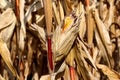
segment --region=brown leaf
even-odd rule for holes
[[[15,15],[12,9],[10,8],[6,9],[2,14],[1,16],[0,14],[0,38],[2,38],[7,44],[9,47],[11,37],[12,37],[13,32],[15,27],[16,21]]]
[[[4,61],[10,70],[13,74],[15,76],[19,79],[19,77],[15,68],[14,67],[12,62],[11,59],[10,53],[8,48],[7,47],[6,43],[1,39],[0,40],[0,46],[1,44],[0,49],[0,54],[2,57]]]
[[[120,80],[120,74],[113,70],[102,64],[97,64],[97,67],[102,70],[102,72],[106,75],[108,75],[106,76],[110,79],[108,80]]]

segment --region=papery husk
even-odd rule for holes
[[[56,62],[60,60],[66,56],[71,48],[76,37],[78,32],[79,18],[78,16],[77,19],[73,24],[72,22],[71,26],[70,24],[67,30],[66,28],[66,30],[63,34],[61,30],[62,25],[61,27],[57,27],[54,33],[53,38],[53,53],[57,53],[55,55],[56,59],[55,57],[56,61],[55,59]],[[72,37],[69,37],[70,36]]]

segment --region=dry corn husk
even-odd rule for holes
[[[53,35],[53,53],[55,53],[56,61],[55,59],[56,62],[60,60],[65,57],[68,53],[70,49],[71,48],[74,41],[76,37],[78,32],[78,28],[79,22],[79,20],[80,22],[79,17],[74,18],[72,15],[72,14],[69,16],[67,16],[72,18],[70,19],[73,19],[70,24],[67,25],[67,23],[62,24],[61,27],[57,27]],[[63,33],[61,28],[62,26],[68,28],[66,29],[65,30]],[[69,37],[70,36],[72,37]]]

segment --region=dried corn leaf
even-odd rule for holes
[[[110,68],[111,66],[111,64],[109,56],[106,49],[103,44],[97,31],[95,29],[95,35],[96,41],[98,45],[98,47],[101,53],[100,55],[102,56],[106,64],[107,61],[107,64]]]
[[[96,66],[89,52],[84,44],[78,39],[77,39],[79,43],[82,47],[84,50],[87,57],[90,61],[91,65],[97,70]]]
[[[65,62],[66,60],[66,63],[70,66],[76,66],[74,65],[75,53],[75,49],[73,47],[70,52],[67,56]]]
[[[37,36],[42,44],[41,44],[43,49],[46,50],[46,36],[45,38],[46,34],[43,28],[39,26],[36,24],[31,24],[31,27],[29,29],[31,32]]]
[[[96,22],[98,31],[100,35],[102,41],[106,48],[109,55],[112,56],[112,53],[111,48],[112,48],[109,34],[107,29],[101,20],[100,21],[99,15],[97,9],[94,10],[94,14],[95,22]]]
[[[79,35],[82,40],[83,40],[84,37],[86,32],[86,23],[85,16],[84,5],[80,2],[78,7],[78,9],[79,7],[78,12],[82,13],[81,16],[81,24],[79,26]]]
[[[50,75],[44,75],[39,79],[42,80],[51,80],[50,77]]]
[[[63,3],[59,0],[58,2],[59,6],[59,10],[61,22],[64,18],[64,10],[62,4]]]
[[[32,80],[39,80],[39,78],[38,73],[34,73]]]
[[[1,75],[0,76],[0,80],[5,80]]]
[[[58,25],[60,25],[60,15],[58,11],[57,6],[55,2],[53,2],[52,5],[53,5],[53,9],[55,17],[57,24]]]
[[[110,79],[108,80],[120,80],[120,74],[113,70],[102,64],[97,64],[97,67],[102,70],[102,72],[106,75],[108,75],[106,76]]]
[[[105,21],[105,25],[108,29],[113,22],[114,16],[115,5],[114,7],[114,0],[108,0],[110,6],[109,11],[108,15],[107,13],[108,17],[108,20]]]
[[[0,38],[4,40],[7,44],[9,46],[12,35],[15,27],[16,20],[15,15],[12,9],[10,8],[7,9],[7,10],[2,13],[2,15],[0,15]]]
[[[75,60],[77,64],[77,71],[79,75],[79,78],[81,74],[83,79],[84,80],[90,80],[90,77],[88,72],[86,68],[85,66],[84,68],[85,65],[83,61],[84,59],[83,60],[83,55],[81,54],[83,54],[80,49],[79,45],[76,47],[78,47],[77,51],[76,49]],[[82,56],[81,57],[81,55],[82,55]]]
[[[28,8],[25,14],[25,23],[30,21],[32,17],[32,12],[38,11],[39,9],[43,8],[43,5],[40,1],[36,0],[28,7]]]
[[[0,40],[0,46],[1,44],[0,49],[0,54],[2,57],[4,61],[10,70],[13,74],[15,76],[19,79],[19,77],[16,70],[13,66],[13,62],[12,64],[10,53],[8,48],[5,42],[1,39]]]
[[[69,80],[70,80],[70,77],[69,68],[70,67],[66,66],[63,78]]]
[[[9,1],[5,0],[1,0],[0,3],[0,7],[1,9],[5,9],[9,7],[11,7],[11,3]]]

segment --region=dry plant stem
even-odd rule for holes
[[[24,71],[23,62],[21,62],[20,65],[20,75],[19,73],[20,77],[20,80],[25,80],[24,77]]]
[[[45,17],[47,30],[47,34],[48,36],[51,35],[51,31],[52,23],[52,0],[43,0],[44,6]]]
[[[86,5],[87,3],[86,10],[86,14],[87,12],[86,16],[87,28],[88,29],[87,36],[88,44],[91,45],[92,45],[93,39],[93,31],[94,25],[94,21],[92,17],[91,11],[89,7],[89,3],[88,5],[89,1],[89,0],[88,1],[86,0]]]
[[[60,25],[60,16],[55,2],[52,3],[53,7],[54,14],[56,19],[57,25]]]
[[[89,5],[90,1],[88,0],[86,0],[86,6],[89,7]]]
[[[99,11],[100,17],[103,21],[103,0],[100,0],[100,4]]]
[[[17,40],[16,43],[17,47],[15,48],[17,49],[16,52],[17,53],[19,53],[17,55],[19,56],[20,55],[19,52],[19,29],[20,25],[19,27],[20,22],[19,24],[20,20],[20,17],[19,4],[20,3],[19,0],[14,0],[16,1],[15,4],[15,12],[17,20],[16,31],[16,36],[17,34],[16,39]],[[17,69],[19,70],[19,66]],[[19,60],[20,62],[20,59]]]
[[[19,47],[21,51],[22,52],[23,52],[25,44],[25,41],[24,41],[26,37],[26,29],[24,19],[24,11],[25,5],[24,7],[25,1],[24,0],[20,0],[20,7],[19,5],[20,13],[20,25],[21,23],[20,27],[20,31],[19,29],[20,33],[19,46]]]
[[[53,71],[53,62],[52,55],[51,42],[51,38],[49,36],[47,40],[48,44],[48,60],[50,69]]]
[[[90,6],[89,2],[90,4],[90,1],[88,0],[86,0],[86,20],[88,32],[87,30],[87,37],[88,43],[91,47],[93,40],[93,31],[94,25],[94,21],[92,17]]]
[[[59,10],[61,22],[64,18],[64,12],[63,7],[61,1],[61,0],[58,1],[59,6]]]
[[[17,19],[18,21],[19,19],[19,0],[15,0],[15,12]]]
[[[43,3],[44,3],[44,7],[45,17],[47,30],[47,37],[48,51],[48,64],[50,73],[52,73],[54,69],[52,68],[54,68],[53,65],[53,58],[52,49],[51,36],[50,38],[51,33],[52,21],[52,0],[44,0]]]
[[[75,72],[74,67],[71,66],[69,67],[71,80],[76,80],[75,77]]]
[[[23,69],[22,72],[20,70],[21,69],[21,66],[20,65],[21,65],[21,63],[23,64],[23,62],[21,62],[22,52],[24,48],[24,40],[23,40],[23,42],[22,42],[23,44],[21,44],[21,42],[20,42],[21,40],[20,41],[21,37],[23,37],[22,39],[24,39],[25,37],[24,38],[22,33],[27,33],[25,32],[25,29],[22,28],[25,28],[24,21],[22,21],[25,18],[23,17],[24,13],[23,14],[20,12],[20,9],[21,7],[24,7],[20,5],[24,5],[25,4],[19,1],[19,0],[16,0],[16,2],[15,2],[15,8],[17,9],[15,11],[17,12],[15,13],[17,18],[17,28],[16,28],[16,34],[17,34],[17,52],[19,57],[19,67],[18,66],[19,74],[20,74],[20,78],[21,80],[24,80],[24,76],[23,76],[24,74],[23,74],[24,72],[23,72]],[[20,27],[20,20],[22,25],[21,27],[22,30],[21,31],[23,32],[21,33],[19,28]],[[24,10],[24,8],[21,9]],[[23,48],[20,50],[20,48]],[[23,19],[21,20],[21,18]],[[25,34],[24,35],[25,36]],[[24,26],[23,26],[24,25]],[[23,30],[24,30],[24,31]],[[21,35],[22,34],[22,35]],[[21,36],[20,35],[21,35]],[[21,47],[22,46],[22,47]],[[22,51],[21,50],[22,50]]]

